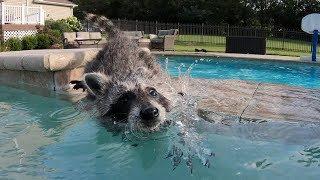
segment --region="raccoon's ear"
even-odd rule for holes
[[[154,67],[155,62],[156,64],[156,58],[153,56],[148,48],[140,48],[139,54],[139,58],[142,59],[148,68],[153,69]]]
[[[84,75],[84,80],[88,88],[94,95],[98,96],[104,93],[110,83],[110,78],[108,78],[105,74],[99,73],[88,73]]]

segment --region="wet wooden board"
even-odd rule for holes
[[[209,115],[211,111],[214,115],[211,114],[211,118],[217,118],[217,114],[224,114],[227,116],[238,117],[239,120],[272,120],[298,122],[302,121],[311,122],[320,122],[320,90],[310,89],[299,87],[271,84],[256,83],[236,80],[193,80],[190,85],[192,95],[201,97],[198,107]]]

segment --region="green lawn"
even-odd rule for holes
[[[178,51],[185,51],[194,52],[195,48],[202,49],[202,48],[213,52],[225,52],[226,37],[220,36],[211,36],[191,35],[180,35],[176,41],[175,50]],[[310,44],[306,42],[286,39],[283,42],[282,39],[271,38],[267,38],[267,54],[278,55],[293,56],[310,55],[311,53]],[[320,52],[319,49],[318,47],[318,52]]]

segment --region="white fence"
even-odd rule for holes
[[[42,8],[40,7],[32,7],[23,5],[21,6],[10,5],[6,5],[3,3],[1,3],[0,10],[0,16],[1,24],[37,24],[44,25],[44,12]]]

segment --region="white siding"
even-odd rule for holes
[[[3,1],[7,4],[14,5],[22,5],[22,4],[30,6],[42,6],[45,12],[45,18],[48,19],[52,19],[56,20],[61,19],[65,19],[71,16],[73,16],[73,8],[69,7],[53,5],[39,4],[33,2],[33,0],[7,0]]]

